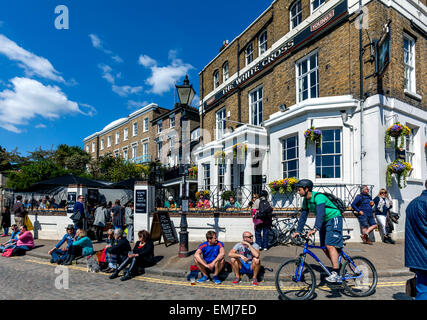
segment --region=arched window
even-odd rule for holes
[[[290,27],[291,31],[293,29],[302,22],[302,9],[301,0],[298,0],[294,2],[290,8]]]
[[[260,55],[267,51],[267,32],[266,30],[260,34],[258,41],[259,39],[259,55]]]
[[[223,73],[223,82],[225,82],[229,77],[229,66],[228,62],[225,62],[223,65],[222,69]]]
[[[217,69],[214,73],[213,78],[214,85],[214,89],[216,89],[219,85],[219,72]]]

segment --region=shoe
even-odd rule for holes
[[[5,234],[2,234],[1,237],[7,237],[9,235]]]
[[[198,280],[197,279],[197,283],[205,283],[208,279],[208,277],[204,275],[203,277]]]
[[[236,285],[240,283],[241,279],[240,281],[240,277],[236,277],[233,281],[232,284]]]
[[[252,286],[258,286],[259,284],[256,278],[252,279]]]
[[[51,264],[55,263],[54,259],[50,259],[50,262]]]
[[[107,273],[112,273],[116,271],[116,269],[110,268],[109,268],[104,272]]]
[[[129,273],[127,273],[122,277],[119,279],[122,281],[130,280],[132,278]]]
[[[268,250],[268,248],[264,248],[261,250],[266,251]]]
[[[364,244],[368,243],[367,242],[366,237],[368,235],[365,234],[364,234],[360,235],[360,236]]]
[[[118,277],[119,273],[119,272],[115,270],[109,277],[109,279],[114,279]]]
[[[216,284],[221,284],[221,280],[216,276],[213,276],[212,281]]]
[[[332,283],[341,283],[342,281],[341,275],[340,277],[334,270],[331,275],[329,277],[325,278],[326,281]]]

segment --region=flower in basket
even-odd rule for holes
[[[190,167],[189,170],[189,176],[192,177],[197,177],[198,171],[198,170],[197,166],[192,166],[194,167]]]
[[[308,129],[304,132],[304,136],[306,140],[306,147],[308,141],[315,142],[317,146],[320,144],[322,137],[322,131],[314,127],[310,127],[312,128]]]
[[[269,183],[269,187],[273,195],[277,193],[278,192],[281,194],[289,193],[293,192],[294,185],[298,182],[298,179],[294,178],[283,178],[285,179],[276,180]]]
[[[412,169],[412,167],[410,163],[402,161],[403,160],[395,160],[395,161],[388,165],[387,168],[387,186],[391,186],[391,175],[394,174],[397,176],[398,183],[398,187],[402,190],[401,181],[402,176],[404,180],[404,187],[406,187],[406,179],[408,174]]]
[[[200,197],[200,195],[203,195],[204,197],[204,199],[209,200],[210,198],[210,191],[208,190],[203,190],[201,191],[197,191],[195,194],[197,201]]]
[[[217,151],[214,153],[215,163],[218,164],[218,160],[220,159],[222,160],[222,164],[225,164],[225,156],[226,156],[225,152],[220,150],[221,151]]]
[[[386,146],[388,149],[390,147],[391,137],[395,138],[395,148],[397,148],[397,141],[398,137],[402,137],[401,138],[400,148],[403,148],[404,144],[404,137],[410,134],[411,131],[410,128],[404,125],[400,124],[400,122],[396,122],[386,130],[385,140]]]
[[[236,159],[240,154],[240,158],[244,158],[247,151],[247,145],[242,143],[238,143],[234,145],[233,146],[233,158]]]

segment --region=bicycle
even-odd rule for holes
[[[273,220],[272,227],[269,234],[269,248],[278,245],[285,245],[290,241],[296,245],[301,245],[303,244],[300,239],[292,238],[292,234],[296,231],[298,225],[298,221],[297,212],[289,218],[278,219],[276,215],[273,215]],[[304,233],[312,229],[307,225],[305,225],[303,231]]]
[[[305,235],[301,234],[300,236],[305,242],[304,249],[297,259],[293,259],[286,261],[281,265],[276,273],[275,280],[275,286],[281,297],[288,300],[307,300],[311,298],[314,293],[316,286],[316,278],[313,269],[309,264],[305,263],[306,255],[309,254],[321,267],[328,275],[332,274],[310,249],[325,249],[327,247],[315,246],[308,243],[312,241]],[[373,294],[376,288],[378,277],[375,267],[367,258],[360,256],[349,257],[341,248],[339,255],[339,263],[340,275],[342,279],[341,287],[349,294],[356,297],[365,297]],[[350,236],[344,236],[344,241],[350,239]]]

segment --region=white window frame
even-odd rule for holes
[[[163,142],[159,141],[157,142],[156,143],[157,151],[157,155],[158,159],[161,159],[162,154],[161,150],[162,152],[162,143]]]
[[[228,81],[229,75],[229,65],[228,61],[224,63],[222,68],[223,74],[223,81],[224,83],[227,79]]]
[[[91,146],[92,148],[91,149],[92,151],[90,152],[94,153],[95,151],[95,142],[92,142]]]
[[[282,146],[282,177],[285,178],[289,178],[293,177],[295,178],[299,178],[299,138],[298,133],[294,134],[286,137],[281,140]],[[287,166],[288,162],[289,163],[293,161],[296,161],[296,176],[289,176],[289,170]],[[291,149],[295,149],[295,158],[292,158],[288,159],[287,156],[285,158],[285,152]],[[296,138],[296,146],[291,148],[288,147],[288,143],[287,141],[292,138]],[[285,171],[285,167],[286,165],[286,169]]]
[[[137,149],[138,145],[136,144],[134,144],[131,146],[132,150],[132,159],[138,158],[137,157]]]
[[[115,137],[115,144],[119,144],[120,140],[120,133],[118,132],[116,132]]]
[[[254,58],[253,53],[254,53],[253,44],[251,43],[247,45],[245,49],[245,59],[246,65],[249,65],[252,61],[253,63]]]
[[[222,139],[225,134],[226,130],[226,109],[225,107],[216,112],[216,136],[217,140]]]
[[[176,124],[175,122],[176,122],[175,114],[174,114],[169,117],[170,123],[170,128],[174,128]]]
[[[290,30],[292,30],[299,25],[302,21],[302,5],[301,0],[296,0],[292,5],[289,10],[290,22]],[[299,3],[299,11],[296,12],[294,16],[292,11],[294,10],[294,9]],[[295,25],[294,24],[294,19],[298,19],[299,22]]]
[[[412,126],[407,123],[406,125],[410,128],[411,132],[408,136],[405,136],[405,161],[410,163],[412,167],[412,171],[409,173],[408,177],[413,178],[417,178],[418,168],[418,158],[419,150],[417,150],[417,145],[418,147],[419,143],[417,143],[417,136],[419,131],[419,127]]]
[[[105,145],[104,141],[103,137],[100,141],[100,150],[104,150],[104,143]]]
[[[115,158],[118,158],[120,155],[120,149],[116,149],[115,151],[114,149],[114,154]]]
[[[148,155],[148,149],[149,143],[147,142],[143,142],[142,149],[142,155],[144,156]]]
[[[219,71],[217,70],[216,69],[213,75],[213,79],[214,89],[215,89],[220,85],[219,76]]]
[[[206,163],[202,164],[203,168],[203,185],[205,189],[209,189],[210,188],[211,180],[211,170],[210,172],[211,167],[210,163]]]
[[[263,90],[263,86],[261,85],[254,89],[249,92],[249,98],[248,96],[249,106],[249,120],[250,124],[257,126],[258,126],[262,125],[263,121],[263,101],[264,95]],[[258,94],[257,95],[257,99],[255,101],[254,98],[254,93]],[[261,92],[261,99],[259,93],[259,92]]]
[[[157,132],[159,135],[162,131],[162,120],[161,120],[157,122]]]
[[[128,128],[124,128],[123,133],[124,131],[123,135],[124,137],[124,141],[127,141],[129,137],[129,132]]]
[[[128,147],[124,147],[123,150],[123,158],[124,160],[128,160],[129,156],[129,152]]]
[[[323,134],[322,135],[322,141],[320,144],[320,150],[324,149],[323,148],[323,143],[330,142],[334,142],[334,153],[323,153],[318,154],[318,149],[316,146],[315,165],[315,174],[317,180],[343,180],[344,169],[343,166],[343,132],[342,127],[336,127],[334,128],[329,128],[321,129]],[[317,158],[318,156],[322,158],[324,156],[333,156],[333,164],[328,166],[324,166],[321,161],[320,166],[317,165]],[[322,172],[324,167],[333,167],[333,177],[326,178],[322,178]],[[334,140],[330,141],[324,139],[324,132],[329,130],[334,131]],[[335,130],[340,130],[340,135],[339,140],[336,139]],[[339,142],[340,146],[340,152],[336,152],[336,142]],[[335,156],[339,156],[340,160],[338,166],[335,162]],[[340,168],[340,176],[336,178],[336,168]],[[317,168],[320,167],[320,178],[317,177]]]
[[[86,152],[89,153],[90,152],[90,148],[88,144],[86,147]]]
[[[133,132],[133,137],[137,136],[138,132],[138,123],[136,122],[134,122],[132,126],[132,132],[133,130],[132,134]]]
[[[404,33],[403,43],[404,57],[404,87],[405,91],[416,94],[416,55],[415,48],[416,42],[414,38]],[[405,41],[409,41],[410,47],[408,51],[405,48]],[[408,55],[411,59],[408,64],[406,60],[406,55]],[[406,76],[409,71],[409,78]]]
[[[268,48],[268,35],[267,30],[264,30],[260,35],[258,39],[259,51],[259,56],[266,52]],[[262,38],[265,37],[265,39]]]
[[[318,55],[318,51],[316,50],[298,61],[297,60],[296,67],[296,91],[297,103],[301,102],[308,99],[320,97],[319,96],[320,87],[319,82],[319,72]],[[313,75],[315,77],[316,85],[315,83],[316,91],[316,95],[312,96],[311,90],[314,86],[311,85]],[[305,77],[307,77],[307,85],[308,85],[307,89],[301,90],[301,87]],[[307,61],[307,71],[302,74],[302,64]],[[311,66],[312,56],[315,56],[315,66],[314,68]],[[308,92],[306,99],[303,99],[303,94],[304,90]]]
[[[226,166],[226,165],[222,163],[219,163],[217,167],[218,169],[217,174],[218,172],[218,177],[217,175],[218,181],[218,188],[221,192],[224,189],[225,185]]]
[[[149,118],[144,118],[143,125],[143,132],[148,132],[149,120]]]
[[[107,147],[111,147],[111,135],[107,137]]]
[[[310,0],[310,4],[311,14],[312,14],[320,8],[325,4],[325,0]],[[315,9],[314,6],[314,2],[319,3],[317,7]]]

